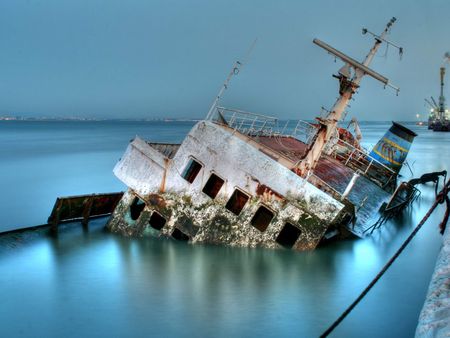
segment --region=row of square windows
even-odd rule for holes
[[[286,223],[276,238],[276,242],[285,247],[290,248],[295,244],[301,233],[299,229],[290,223]],[[145,203],[140,198],[136,197],[130,205],[130,216],[132,220],[137,220],[145,207]],[[163,216],[156,211],[153,211],[148,223],[154,229],[159,231],[163,228],[167,221]],[[273,214],[266,208],[263,209],[259,208],[252,220],[252,225],[256,227],[256,223],[255,219],[260,219],[266,217],[265,219],[270,221],[273,217]],[[175,240],[188,241],[190,238],[179,229],[175,228],[171,235]],[[264,211],[259,210],[266,210],[270,212],[270,214],[261,214],[257,216],[259,212],[264,213]]]
[[[261,205],[252,218],[250,224],[262,232],[265,231],[274,217],[274,213],[263,205]],[[287,247],[292,247],[295,243],[301,233],[300,229],[290,223],[286,223],[277,238],[276,241]],[[236,215],[240,214],[249,199],[249,196],[238,189],[235,189],[232,195],[224,207]],[[213,199],[216,197],[224,183],[224,180],[212,172],[204,187],[201,191]],[[184,179],[192,184],[203,166],[200,163],[191,158],[181,175]]]
[[[133,221],[137,220],[145,207],[145,204],[140,198],[136,197],[133,201],[130,206],[130,216]],[[163,228],[167,221],[162,215],[155,211],[153,211],[148,223],[154,229],[159,231]],[[178,240],[185,241],[189,240],[189,237],[176,227],[170,236]]]
[[[292,248],[302,232],[297,227],[289,223],[286,223],[276,238],[276,242],[286,247]],[[251,220],[250,224],[260,231],[264,232],[274,217],[274,213],[261,204]],[[236,188],[232,195],[228,201],[225,207],[236,215],[240,214],[248,200],[249,196]],[[213,199],[217,196],[217,195],[224,183],[223,179],[213,173],[212,174],[201,191]],[[182,177],[192,184],[203,166],[192,158],[182,173]],[[130,217],[134,220],[138,219],[146,204],[140,199],[137,196],[130,205]],[[149,225],[158,231],[162,229],[166,223],[166,219],[154,210],[149,220]],[[188,236],[176,228],[171,236],[179,240],[188,240]]]

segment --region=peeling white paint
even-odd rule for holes
[[[169,236],[181,217],[191,218],[199,229],[197,234],[191,238],[191,242],[222,242],[231,245],[255,246],[260,245],[271,247],[278,246],[274,241],[285,222],[297,223],[302,214],[307,213],[317,224],[315,230],[299,224],[302,234],[294,247],[311,249],[316,246],[327,229],[339,216],[344,207],[342,203],[305,180],[280,163],[266,155],[225,127],[206,121],[201,121],[194,126],[172,159],[168,159],[143,140],[136,138],[129,145],[123,157],[115,167],[114,172],[132,191],[144,199],[151,194],[157,194],[164,199],[165,208],[171,209],[172,215],[161,233]],[[261,202],[265,204],[277,214],[276,219],[263,234],[249,223]],[[223,208],[237,187],[252,197],[238,217]],[[214,201],[201,190],[213,172],[225,181]],[[181,175],[191,157],[203,166],[192,184],[186,181]],[[218,216],[229,220],[229,234],[219,234],[211,230]],[[259,196],[258,189],[262,185],[270,190]],[[124,199],[125,204],[130,204],[131,200],[128,194]],[[160,191],[161,186],[165,186],[165,192]],[[113,218],[118,219],[120,215],[116,214]],[[309,218],[305,217],[305,222],[309,222]],[[161,206],[154,206],[156,211]]]

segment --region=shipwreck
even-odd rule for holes
[[[239,246],[275,248],[282,247],[298,250],[312,250],[323,241],[351,236],[365,237],[383,212],[401,209],[413,199],[417,192],[413,186],[405,183],[397,184],[398,175],[416,133],[395,122],[370,153],[360,145],[360,137],[341,127],[340,122],[350,99],[359,87],[361,79],[367,75],[398,91],[386,78],[368,67],[381,44],[388,43],[386,36],[394,22],[393,17],[379,36],[364,28],[363,33],[371,34],[376,40],[362,64],[316,38],[313,42],[345,63],[336,76],[339,82],[339,97],[326,116],[310,123],[304,121],[282,122],[273,117],[222,107],[220,102],[231,78],[239,72],[242,63],[236,62],[205,118],[194,126],[181,144],[168,144],[156,143],[136,137],[128,146],[125,153],[114,168],[114,174],[129,187],[119,201],[106,226],[112,231],[131,236],[169,237],[194,243],[209,243]]]

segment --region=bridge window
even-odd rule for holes
[[[158,212],[154,211],[151,216],[149,220],[149,225],[153,228],[157,230],[161,230],[164,226],[166,223],[166,219],[161,215]]]
[[[265,207],[264,206],[260,206],[253,217],[251,221],[252,226],[253,226],[262,232],[264,232],[267,228],[274,216],[273,212]]]
[[[210,177],[206,183],[202,191],[204,193],[213,199],[216,197],[221,188],[224,183],[224,180],[213,173],[212,173]]]
[[[247,202],[249,198],[249,196],[237,189],[236,189],[228,201],[225,207],[230,211],[236,215],[239,215]]]
[[[280,232],[276,239],[276,242],[283,246],[287,248],[292,248],[295,243],[299,237],[302,231],[295,226],[289,223],[286,223]]]
[[[202,165],[193,159],[191,158],[188,163],[182,174],[183,178],[190,183],[193,183],[195,179],[200,171],[202,167]]]

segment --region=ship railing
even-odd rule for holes
[[[281,129],[280,134],[287,136],[291,136],[299,140],[308,145],[312,142],[318,130],[316,126],[306,121],[302,120],[292,121],[294,120],[290,120],[280,124],[284,125]]]
[[[277,118],[254,113],[244,111],[235,109],[231,109],[223,107],[217,107],[214,115],[213,113],[213,120],[216,122],[225,124],[229,127],[242,133],[248,135],[261,135],[270,136],[277,132],[278,121]]]
[[[343,200],[343,194],[334,188],[328,183],[316,175],[311,172],[309,172],[305,178],[305,181],[311,183],[315,186],[321,190],[326,192],[330,194],[335,198],[339,200]]]
[[[251,136],[291,136],[307,144],[311,143],[318,129],[312,124],[302,120],[292,121],[294,120],[284,121],[280,121],[274,117],[249,112],[236,109],[232,109],[223,107],[217,107],[213,115],[212,113],[212,120],[220,124],[225,124],[229,127],[242,133]]]
[[[397,173],[393,170],[369,155],[365,150],[357,148],[343,140],[339,139],[336,144],[332,149],[331,155],[338,160],[354,170],[358,170],[365,175],[371,178],[373,178],[381,182],[383,187],[388,184],[396,177]]]

